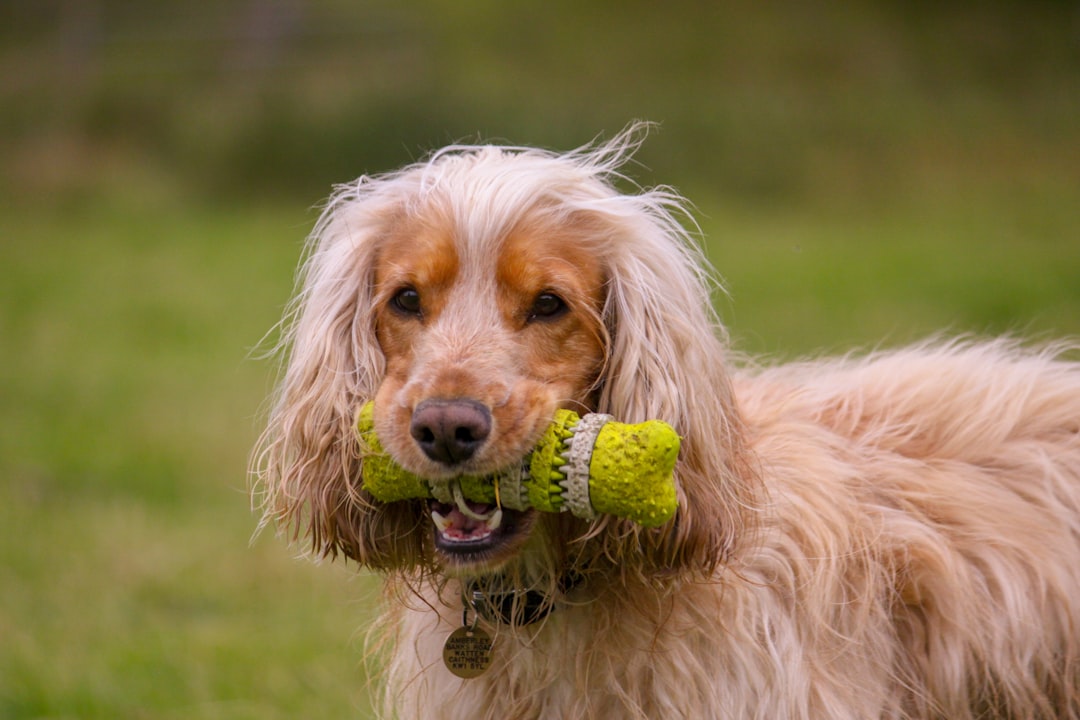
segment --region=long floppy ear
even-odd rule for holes
[[[639,572],[661,574],[682,571],[710,573],[728,558],[750,530],[760,490],[757,472],[746,448],[745,433],[725,366],[728,352],[725,334],[712,307],[706,261],[676,216],[684,213],[679,196],[662,188],[638,194],[611,198],[602,220],[609,228],[605,242],[609,277],[603,317],[610,338],[598,409],[628,423],[660,418],[672,424],[683,440],[675,472],[679,506],[675,519],[662,529],[648,530],[624,521],[607,520],[597,533],[606,556],[628,564],[640,558]]]
[[[317,558],[341,554],[371,568],[407,570],[418,565],[423,557],[422,534],[416,530],[421,513],[407,503],[384,504],[373,500],[360,486],[360,461],[354,425],[357,409],[373,396],[383,376],[385,360],[375,335],[372,301],[374,265],[381,235],[400,205],[394,191],[399,179],[388,177],[373,180],[365,178],[336,190],[309,239],[294,298],[280,326],[282,336],[276,348],[285,364],[267,426],[252,457],[253,473],[264,516],[262,524],[274,524],[292,540],[306,541]]]

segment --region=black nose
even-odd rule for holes
[[[473,456],[491,433],[491,413],[482,403],[469,400],[428,400],[419,404],[413,412],[410,429],[411,435],[427,456],[433,460],[448,465],[453,465],[463,462]]]

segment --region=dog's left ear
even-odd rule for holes
[[[745,433],[725,366],[728,351],[725,334],[712,307],[704,261],[681,226],[661,205],[670,202],[670,196],[661,193],[658,198],[637,195],[632,199],[647,206],[644,211],[623,218],[609,247],[607,296],[602,317],[610,339],[598,410],[630,423],[659,418],[671,424],[683,440],[675,472],[679,506],[675,518],[664,527],[649,530],[625,521],[604,520],[607,525],[598,535],[605,539],[604,555],[624,563],[641,562],[640,572],[664,574],[683,572],[709,574],[728,559],[752,527],[752,510],[757,504],[760,482],[746,446]]]

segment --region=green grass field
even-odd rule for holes
[[[0,221],[3,237],[20,239],[0,249],[2,299],[0,367],[0,473],[4,479],[0,499],[0,718],[299,718],[363,716],[365,699],[359,635],[373,601],[370,583],[338,568],[318,568],[299,561],[269,534],[250,545],[255,523],[246,494],[245,466],[270,368],[247,357],[286,301],[306,217],[301,203],[293,214],[100,207],[53,216],[14,214]]]
[[[0,245],[0,471],[5,482],[0,487],[0,718],[346,718],[369,714],[362,635],[378,597],[375,581],[349,567],[311,565],[268,533],[249,543],[257,521],[246,496],[245,465],[273,368],[249,355],[287,300],[302,239],[313,218],[300,201],[294,207],[219,209],[114,200],[56,212],[27,209],[0,218],[0,235],[19,240]],[[1025,200],[879,209],[872,214],[796,210],[777,216],[701,204],[712,259],[724,274],[733,299],[721,303],[739,348],[781,356],[907,340],[944,328],[981,332],[1018,331],[1046,337],[1080,332],[1080,245],[1073,234],[1080,222],[1075,205],[1042,196],[1037,207]]]

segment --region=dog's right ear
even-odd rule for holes
[[[358,409],[375,394],[384,373],[385,359],[375,336],[374,271],[380,241],[401,206],[401,179],[391,176],[380,179],[365,179],[337,189],[310,236],[295,295],[279,327],[282,334],[272,353],[283,358],[283,371],[267,426],[251,459],[256,493],[264,513],[263,524],[274,524],[293,539],[309,543],[311,552],[318,557],[343,555],[369,567],[380,569],[408,569],[423,562],[423,541],[417,525],[423,513],[405,503],[384,504],[375,500],[360,488],[361,463],[354,421]]]
[[[702,252],[678,219],[686,213],[678,196],[661,188],[625,196],[612,191],[609,196],[592,202],[575,216],[576,223],[589,229],[590,247],[602,260],[607,279],[602,319],[607,340],[606,359],[598,384],[596,410],[631,424],[656,419],[667,421],[683,439],[674,477],[679,504],[674,520],[660,528],[643,528],[626,520],[600,519],[590,532],[590,542],[583,544],[599,558],[624,568],[638,565],[643,573],[664,576],[687,574],[709,577],[731,558],[753,531],[762,489],[725,363],[729,353],[725,333],[711,304],[712,277]]]
[[[722,339],[722,331],[709,306],[707,289],[694,271],[694,264],[672,242],[667,252],[641,253],[624,259],[624,268],[613,271],[609,281],[605,321],[611,341],[598,410],[631,423],[660,418],[671,425],[683,440],[674,475],[679,507],[673,520],[659,529],[642,528],[624,520],[606,522],[604,555],[625,566],[639,561],[644,572],[664,576],[686,573],[708,577],[729,560],[752,531],[754,509],[760,505],[760,484],[725,363],[728,350]],[[625,240],[620,247],[633,247],[633,240]]]

